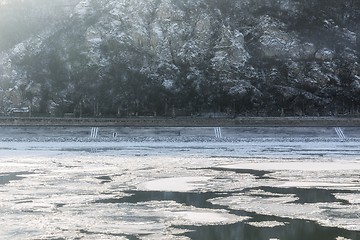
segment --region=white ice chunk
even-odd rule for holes
[[[175,178],[167,178],[159,179],[143,183],[138,186],[138,189],[152,191],[167,191],[184,192],[193,191],[199,189],[204,186],[205,186],[206,182],[212,178],[209,177],[179,177]]]

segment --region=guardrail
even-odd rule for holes
[[[0,117],[0,125],[4,126],[8,125],[15,126],[17,125],[22,126],[26,125],[35,126],[88,126],[92,127],[101,126],[154,126],[161,127],[159,126],[169,127],[194,126],[215,127],[248,126],[327,126],[331,127],[354,126],[360,126],[360,118],[344,118],[322,117],[317,118],[309,117],[250,117],[228,118],[200,118],[195,117],[191,118],[180,117],[172,118],[150,117],[113,118],[48,118],[26,117]]]

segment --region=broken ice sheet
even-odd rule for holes
[[[360,193],[337,193],[335,194],[334,194],[337,199],[340,199],[348,201],[351,204],[355,204],[359,206],[360,209]]]
[[[200,226],[207,225],[228,224],[245,221],[249,219],[250,217],[239,216],[228,213],[224,211],[217,211],[206,209],[193,209],[193,210],[173,212],[172,211],[171,215],[176,218],[172,221],[172,224],[177,225],[185,225]]]
[[[247,222],[247,224],[252,226],[261,228],[265,227],[270,228],[281,226],[284,226],[289,223],[287,222],[270,221],[263,221],[259,222]]]
[[[232,215],[232,209],[237,209],[267,215],[317,221],[323,225],[352,230],[360,229],[359,218],[356,219],[359,208],[356,187],[345,187],[350,193],[333,191],[338,199],[347,201],[351,204],[341,204],[345,201],[298,204],[296,194],[285,194],[281,191],[272,191],[268,188],[284,189],[282,185],[301,187],[313,189],[315,183],[322,189],[342,190],[345,184],[358,184],[359,159],[346,157],[343,153],[358,151],[358,144],[345,142],[341,144],[350,148],[342,148],[335,153],[330,149],[338,147],[327,143],[290,143],[279,152],[275,147],[279,142],[209,143],[205,142],[177,143],[158,142],[72,143],[12,143],[3,143],[16,150],[1,149],[1,159],[0,172],[30,171],[24,179],[13,181],[0,187],[0,217],[2,224],[0,231],[0,239],[72,239],[76,238],[97,239],[125,239],[129,236],[139,236],[143,239],[187,239],[176,235],[193,229],[190,225],[215,227],[244,220],[240,217]],[[162,194],[169,190],[176,191],[175,195],[196,201],[199,196],[202,200],[200,205],[179,201],[174,198],[130,202],[130,195],[159,189]],[[246,171],[241,173],[225,169],[230,165],[239,168],[265,170],[271,168],[265,178],[260,179]],[[313,156],[307,149],[319,148],[326,157]],[[88,149],[94,148],[111,150],[94,152],[82,151],[84,147]],[[99,176],[105,176],[112,180],[103,184]],[[219,204],[219,209],[211,209],[210,202]],[[123,200],[112,203],[101,201],[107,199]],[[310,171],[312,167],[319,167],[318,171]],[[219,166],[224,166],[224,171],[218,170]],[[265,148],[274,152],[263,152]]]
[[[330,227],[340,227],[352,231],[359,231],[360,227],[358,221],[360,214],[359,205],[344,205],[338,202],[322,203],[312,203],[298,204],[294,202],[297,198],[292,195],[285,195],[281,196],[277,195],[271,198],[271,195],[264,197],[257,196],[250,193],[242,193],[238,194],[232,194],[232,196],[224,197],[220,197],[209,200],[211,203],[226,206],[234,210],[241,210],[249,212],[254,212],[258,214],[272,216],[294,219],[302,219],[317,222],[323,226]]]
[[[203,187],[206,185],[207,181],[211,179],[210,177],[180,177],[176,178],[164,178],[146,182],[143,183],[138,185],[138,189],[140,190],[159,191],[167,191],[186,192],[195,190]]]

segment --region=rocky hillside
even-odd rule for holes
[[[4,113],[10,107],[30,106],[34,113],[61,116],[67,112],[73,112],[77,115],[87,116],[172,115],[187,115],[208,112],[257,116],[358,114],[360,102],[360,66],[358,62],[360,47],[360,2],[352,0],[221,0],[74,0],[62,1],[28,0],[4,1],[0,2],[0,107]],[[13,18],[19,13],[24,19]]]

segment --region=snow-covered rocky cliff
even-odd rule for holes
[[[9,31],[9,26],[0,26],[1,49],[0,58],[0,106],[4,112],[9,107],[30,105],[34,112],[61,115],[67,111],[90,115],[106,115],[155,114],[162,115],[198,113],[205,111],[227,112],[232,114],[273,115],[290,114],[313,115],[354,114],[358,112],[360,103],[360,68],[358,61],[360,47],[359,38],[360,2],[351,0],[337,1],[311,0],[226,0],[222,1],[206,0],[70,0],[64,4],[50,6],[35,0],[23,0],[29,6],[27,19],[30,26],[33,20],[33,32],[5,41],[2,32]],[[45,6],[56,14],[43,16],[46,21],[40,25],[36,16]],[[2,3],[0,9],[9,8],[9,3]]]

